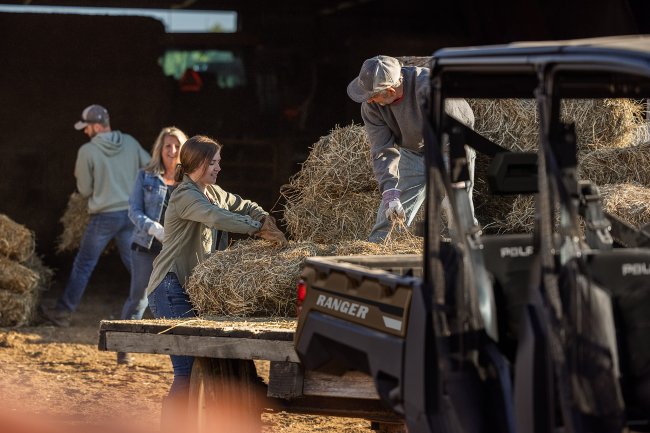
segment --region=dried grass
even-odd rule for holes
[[[373,174],[368,140],[364,127],[353,124],[346,127],[335,127],[329,135],[322,137],[312,148],[300,171],[290,179],[289,183],[281,188],[281,195],[285,199],[284,218],[291,239],[330,244],[345,240],[365,239],[373,226],[380,196],[377,184]]]
[[[39,296],[26,296],[9,291],[0,289],[0,321],[0,327],[16,327],[29,325],[33,320],[37,304],[39,300]]]
[[[604,210],[621,218],[637,227],[641,227],[650,223],[650,187],[632,183],[625,183],[623,184],[614,184],[601,186],[600,190],[603,197],[603,206]]]
[[[35,240],[34,233],[22,225],[17,223],[6,215],[0,213],[0,256],[4,256],[8,258],[22,262],[26,260],[33,254],[35,247]]]
[[[562,102],[562,117],[565,122],[575,123],[579,151],[586,152],[598,149],[624,147],[638,139],[644,125],[643,112],[643,104],[631,99],[571,99]],[[474,111],[476,120],[475,127],[476,131],[502,146],[512,150],[529,151],[537,149],[539,138],[539,127],[535,99],[504,99],[500,100],[484,99],[471,99],[467,100]]]
[[[596,150],[585,155],[579,162],[579,169],[581,178],[590,180],[598,185],[630,183],[636,183],[646,186],[650,186],[650,142],[638,145],[618,148],[601,149]]]
[[[0,274],[0,289],[10,291],[16,293],[26,293],[31,291],[39,284],[39,277],[38,273],[19,263],[0,256],[0,268],[2,271]]]
[[[57,252],[60,253],[67,251],[73,251],[78,249],[82,238],[89,220],[88,207],[88,199],[83,197],[80,193],[74,192],[70,196],[64,213],[60,220],[63,225],[63,233],[58,237]]]
[[[342,242],[332,245],[326,245],[305,241],[300,242],[290,241],[288,247],[279,250],[260,240],[245,240],[237,242],[230,249],[216,252],[209,258],[194,269],[187,284],[186,289],[195,308],[200,316],[230,316],[249,317],[253,316],[284,317],[293,315],[295,307],[295,285],[299,277],[305,258],[315,256],[421,253],[422,249],[422,239],[403,232],[393,234],[385,244],[377,244],[359,240]]]
[[[649,171],[650,145],[629,146],[638,142],[648,134],[648,128],[643,119],[643,105],[633,100],[625,99],[603,99],[599,100],[568,100],[563,102],[563,120],[575,123],[578,142],[580,172],[582,177],[591,180],[600,185],[611,183],[637,182],[647,185],[650,181]],[[469,101],[476,115],[476,130],[498,144],[511,150],[522,151],[536,151],[538,146],[538,121],[535,100],[494,100],[474,99]],[[504,233],[531,232],[534,221],[534,201],[532,197],[518,196],[494,196],[489,193],[486,175],[490,158],[479,154],[476,163],[474,202],[477,219],[484,227],[486,233]]]
[[[12,327],[23,326],[31,324],[42,292],[50,286],[52,280],[53,272],[50,268],[44,266],[41,259],[34,253],[25,263],[21,264],[0,257],[0,267],[3,271],[0,275],[0,327]]]

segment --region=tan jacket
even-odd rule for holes
[[[261,226],[260,220],[268,214],[256,203],[227,192],[215,185],[208,185],[206,192],[210,199],[203,194],[199,187],[186,175],[183,180],[172,193],[165,216],[163,248],[153,263],[153,269],[147,289],[147,294],[151,293],[160,283],[168,272],[174,272],[183,286],[195,266],[204,260],[217,249],[224,249],[227,245],[227,232],[250,234],[257,232]],[[218,245],[216,245],[218,230],[224,232]]]

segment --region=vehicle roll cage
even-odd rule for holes
[[[465,144],[491,157],[509,152],[444,113],[444,103],[447,98],[536,99],[539,118],[539,147],[532,165],[537,186],[536,205],[537,212],[533,234],[535,252],[540,259],[540,283],[553,323],[562,323],[562,314],[559,275],[565,265],[581,257],[585,244],[580,241],[578,215],[588,216],[592,236],[590,246],[606,249],[612,246],[609,230],[637,246],[646,246],[650,238],[648,226],[639,230],[610,215],[604,215],[600,206],[593,206],[593,200],[599,200],[597,187],[579,180],[577,174],[577,151],[575,127],[562,121],[560,111],[562,99],[585,98],[650,98],[650,36],[633,36],[552,43],[524,43],[490,47],[443,49],[434,54],[431,65],[431,97],[424,129],[427,184],[424,275],[423,290],[431,295],[431,322],[434,334],[441,338],[445,325],[437,313],[444,303],[445,273],[440,256],[440,215],[442,198],[447,196],[451,204],[450,227],[451,241],[465,259],[463,284],[467,289],[469,316],[480,319],[470,326],[482,328],[493,340],[497,340],[491,283],[485,272],[481,250],[481,231],[472,218],[470,198],[466,188],[469,178],[464,149]],[[568,380],[562,354],[550,352],[556,373]],[[551,327],[549,347],[558,347],[558,330]],[[568,396],[559,391],[559,406],[569,406]],[[429,379],[439,388],[443,380],[435,375]],[[555,226],[556,209],[560,214],[560,226]],[[449,142],[447,163],[443,143]],[[440,350],[442,356],[445,349],[439,346],[429,349]],[[431,405],[439,406],[434,395]]]

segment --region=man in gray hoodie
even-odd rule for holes
[[[80,302],[88,282],[100,256],[111,239],[115,239],[122,261],[130,273],[130,248],[133,226],[128,217],[128,199],[135,183],[138,170],[148,163],[150,156],[132,136],[111,129],[108,111],[100,105],[91,105],[84,109],[80,120],[74,126],[76,130],[82,130],[91,140],[79,148],[74,172],[79,193],[88,199],[88,211],[90,218],[79,247],[64,293],[53,308],[41,308],[42,315],[55,326],[69,326],[71,316]]]
[[[377,213],[376,222],[368,238],[372,242],[382,242],[387,235],[394,220],[401,220],[411,224],[425,198],[425,174],[423,132],[425,109],[430,98],[429,68],[403,66],[393,57],[381,55],[366,60],[362,65],[359,76],[351,81],[347,88],[348,97],[361,104],[361,114],[370,144],[370,152],[373,163],[373,170],[383,198]],[[472,109],[464,99],[449,99],[445,101],[445,112],[473,129],[475,120]],[[470,176],[469,194],[471,199],[475,154],[473,150],[466,147]],[[448,204],[442,203],[448,213]]]

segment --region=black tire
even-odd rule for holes
[[[219,359],[211,358],[195,358],[191,376],[189,396],[189,416],[196,433],[238,432],[245,433],[259,433],[261,429],[261,413],[265,396],[265,390],[257,375],[254,363],[250,360]]]

